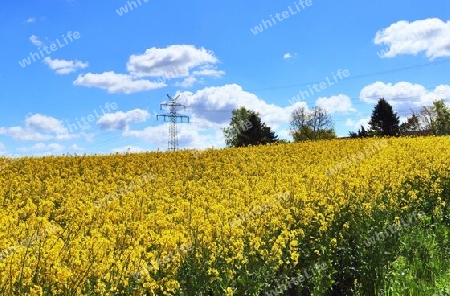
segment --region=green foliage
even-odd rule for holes
[[[436,114],[436,118],[432,127],[432,128],[436,135],[449,135],[450,133],[450,108],[446,106],[443,100],[438,100],[440,101],[434,101],[433,104],[433,108]]]
[[[352,138],[363,138],[370,137],[374,136],[374,133],[365,129],[364,126],[361,125],[361,128],[356,132],[349,132],[349,136]]]
[[[341,295],[428,295],[439,296],[450,295],[450,248],[448,244],[450,237],[449,209],[448,201],[450,197],[450,180],[446,179],[439,182],[443,191],[439,193],[432,193],[431,189],[435,181],[428,183],[421,182],[418,178],[413,181],[409,181],[402,186],[417,190],[427,188],[423,191],[425,203],[414,209],[395,211],[391,209],[374,208],[370,219],[366,219],[367,215],[361,207],[360,219],[350,224],[349,232],[343,232],[343,236],[333,256],[336,270],[334,291]],[[341,214],[336,216],[335,220],[337,225],[349,222],[344,208]],[[397,197],[399,203],[409,196],[406,193]],[[400,225],[395,224],[396,217],[403,219]],[[384,197],[380,199],[380,204],[385,203]]]
[[[384,285],[383,289],[377,295],[449,295],[450,289],[450,266],[448,261],[449,257],[448,250],[444,247],[448,244],[449,234],[448,227],[439,224],[439,228],[418,226],[406,236],[402,237],[397,257],[392,263],[387,266],[386,271]]]
[[[325,110],[317,107],[316,106],[313,110],[309,111],[304,107],[300,107],[292,112],[290,124],[291,124],[291,135],[293,136],[294,142],[297,142],[309,140],[332,139],[337,138],[333,128],[333,123],[330,117]]]
[[[401,124],[399,128],[399,131],[401,135],[407,135],[414,132],[420,131],[421,129],[419,116],[413,113],[414,114],[410,117],[406,119],[408,120],[406,122]]]
[[[232,118],[229,127],[223,129],[225,139],[227,147],[243,147],[251,145],[256,145],[274,143],[278,141],[277,137],[273,131],[264,123],[262,123],[259,114],[251,110],[248,110],[244,107],[232,111]]]
[[[443,100],[435,100],[432,105],[422,107],[418,114],[414,113],[408,118],[406,122],[400,125],[400,134],[403,135],[419,134],[426,135],[450,135],[450,108],[445,104]]]
[[[305,125],[301,127],[299,131],[293,131],[292,136],[293,134],[294,142],[297,142],[309,140],[331,139],[333,139],[337,138],[337,137],[333,129],[319,130],[315,131],[310,127]]]

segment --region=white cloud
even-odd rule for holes
[[[251,110],[259,112],[263,121],[270,125],[281,123],[286,123],[290,120],[287,115],[293,110],[294,106],[282,107],[267,103],[253,94],[243,90],[241,86],[233,84],[216,87],[207,87],[194,93],[187,91],[180,93],[180,102],[188,107],[188,112],[196,118],[203,119],[212,123],[216,123],[221,124],[228,123],[232,115],[232,110],[243,106]]]
[[[85,151],[85,149],[80,147],[79,148],[77,144],[72,144],[71,147],[72,151],[75,152],[81,152]]]
[[[25,152],[39,152],[39,154],[47,155],[59,153],[63,151],[64,150],[64,146],[60,144],[56,143],[44,144],[46,143],[36,143],[36,144],[30,147],[22,147],[17,149],[18,151]]]
[[[347,95],[341,94],[333,96],[326,98],[328,97],[322,97],[318,99],[317,98],[316,104],[317,106],[322,108],[324,109],[330,114],[341,112],[343,113],[350,112],[355,112],[357,111],[352,105],[351,99]]]
[[[225,73],[224,71],[213,69],[203,69],[199,70],[196,70],[192,72],[193,75],[198,76],[205,76],[216,77],[220,77],[224,75]]]
[[[79,86],[93,87],[97,87],[106,90],[110,93],[121,93],[128,94],[161,88],[167,86],[164,82],[153,82],[146,80],[140,79],[136,79],[130,75],[124,74],[117,74],[112,71],[110,72],[106,72],[99,74],[88,73],[84,75],[79,75],[73,84]]]
[[[0,142],[0,155],[2,155],[6,154],[6,148],[4,144]]]
[[[150,126],[142,130],[132,130],[126,131],[122,134],[126,137],[135,137],[147,142],[155,144],[158,146],[167,147],[167,142],[168,132],[167,125],[162,124],[157,126]],[[178,127],[179,137],[180,135],[180,124]]]
[[[196,75],[211,76],[221,76],[225,72],[215,70],[213,66],[220,61],[214,55],[214,53],[204,48],[197,48],[192,45],[172,45],[165,48],[158,48],[154,47],[146,50],[144,54],[131,56],[127,65],[127,69],[131,74],[136,76],[174,78],[182,78],[190,76],[190,71],[198,67],[204,67],[196,72]]]
[[[176,81],[175,86],[182,87],[186,87],[184,88],[191,87],[197,80],[197,78],[190,76],[191,77],[187,77],[181,82],[177,82]]]
[[[12,137],[14,139],[24,141],[45,141],[53,139],[65,140],[72,139],[78,137],[77,135],[69,135],[66,133],[66,129],[61,121],[53,117],[40,114],[34,114],[26,117],[24,127],[19,126],[9,127],[0,127],[0,135],[4,135]]]
[[[48,116],[40,114],[33,114],[35,115],[28,116],[25,120],[25,127],[28,129],[37,131],[50,132],[59,133],[63,133],[65,129],[62,122],[59,120],[50,116]]]
[[[37,36],[33,35],[28,39],[32,42],[32,44],[38,47],[41,47],[43,44],[44,43],[40,40],[39,39]]]
[[[190,115],[190,123],[178,124],[179,138],[179,146],[185,148],[198,148],[223,147],[225,143],[221,128],[227,126],[232,116],[232,110],[242,106],[260,113],[263,122],[277,132],[278,125],[289,124],[289,115],[295,107],[307,105],[303,102],[296,103],[294,106],[282,107],[267,103],[253,94],[243,90],[241,86],[234,84],[217,87],[207,87],[194,93],[188,91],[176,93],[180,95],[179,103],[189,106],[185,112],[180,112],[181,114]],[[151,126],[141,130],[127,130],[122,134],[127,137],[134,137],[153,144],[160,147],[167,147],[168,129],[168,123],[164,123],[156,126]]]
[[[387,83],[378,81],[366,86],[361,90],[360,95],[361,101],[369,103],[376,103],[380,98],[384,98],[394,107],[400,108],[405,110],[409,108],[415,108],[432,104],[433,101],[441,99],[446,100],[450,100],[450,85],[439,85],[433,90],[428,90],[422,85],[409,82]]]
[[[370,117],[366,117],[368,118],[362,118],[358,120],[354,121],[354,120],[349,118],[346,122],[346,126],[351,127],[355,129],[359,129],[362,126],[367,129],[369,127],[368,122],[370,121]]]
[[[25,19],[25,23],[32,23],[36,22],[36,18],[34,17],[29,17],[26,21]]]
[[[110,93],[121,93],[128,94],[161,88],[167,86],[166,79],[183,79],[185,80],[176,82],[175,86],[188,87],[197,82],[203,82],[204,77],[222,77],[226,72],[216,69],[216,64],[220,62],[214,55],[214,53],[203,48],[197,48],[192,45],[172,45],[165,48],[154,48],[147,49],[145,53],[138,55],[131,55],[127,64],[128,74],[117,74],[111,71],[100,74],[89,73],[84,75],[80,75],[72,84],[76,85],[90,87],[96,87],[107,90]],[[144,77],[157,77],[156,81],[145,80]],[[200,79],[193,76],[204,76]]]
[[[55,59],[53,60],[49,57],[45,57],[44,62],[51,68],[49,69],[56,70],[57,75],[58,74],[68,74],[77,71],[77,69],[83,69],[89,66],[89,64],[87,63],[75,60],[76,61],[65,60],[61,60]]]
[[[137,153],[145,151],[142,148],[133,146],[124,146],[126,147],[114,148],[111,151],[114,153]]]
[[[284,130],[280,130],[276,132],[276,135],[278,135],[278,139],[285,139],[289,141],[292,141],[292,137],[291,133],[289,129],[282,129]]]
[[[405,54],[416,55],[422,52],[431,60],[440,57],[450,56],[450,21],[446,22],[436,18],[431,18],[423,20],[419,20],[412,22],[404,21],[399,21],[377,32],[373,42],[377,45],[384,45],[389,47],[383,50],[379,53],[380,57],[392,58],[398,55]]]
[[[220,125],[215,124],[209,127],[210,129],[198,124],[191,124],[186,123],[178,125],[178,139],[179,147],[188,148],[207,148],[222,146],[225,144],[222,132],[220,129]],[[124,132],[123,136],[138,138],[146,142],[151,143],[157,146],[167,148],[168,132],[168,123],[155,126],[151,126],[139,131],[128,131]]]
[[[13,139],[25,141],[37,141],[48,140],[52,139],[52,136],[50,135],[43,134],[38,132],[25,129],[21,127],[11,127],[7,128],[3,127],[0,127],[0,135],[7,135],[12,137]]]
[[[292,53],[294,54],[290,53],[287,53],[283,55],[283,59],[285,60],[289,60],[297,56],[297,53]]]
[[[127,112],[118,111],[120,112],[111,113],[103,115],[98,121],[97,124],[103,129],[111,131],[112,130],[118,130],[125,131],[129,129],[129,124],[133,123],[144,122],[150,117],[149,111],[139,109],[135,109]]]

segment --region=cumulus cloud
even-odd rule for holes
[[[56,143],[44,144],[46,143],[36,143],[36,144],[30,147],[25,147],[19,148],[16,150],[23,152],[38,152],[45,155],[54,154],[62,152],[64,150],[64,146],[60,144]]]
[[[27,130],[21,127],[0,127],[0,135],[4,135],[11,136],[13,139],[25,141],[37,141],[48,140],[53,139],[51,135],[44,134],[34,131]]]
[[[178,125],[177,129],[178,131],[178,142],[180,147],[187,148],[207,148],[223,146],[225,142],[224,141],[223,135],[219,124],[207,124],[211,130],[206,129],[206,125],[198,124],[193,125],[185,123]],[[151,126],[141,130],[133,130],[124,132],[123,135],[127,137],[137,138],[145,142],[151,143],[160,147],[167,147],[168,131],[168,123],[167,123],[156,126]]]
[[[218,87],[207,87],[194,93],[187,91],[180,93],[180,102],[188,107],[189,113],[200,119],[204,119],[209,122],[221,124],[228,123],[232,115],[231,111],[243,106],[250,110],[254,110],[260,113],[262,120],[267,123],[273,125],[281,123],[287,123],[290,119],[285,115],[290,113],[296,106],[281,107],[273,104],[268,104],[262,99],[253,94],[242,89],[242,87],[236,84],[231,84]]]
[[[78,153],[76,152],[81,152],[85,151],[85,149],[80,147],[76,144],[72,144],[71,147],[70,147],[73,152]]]
[[[358,129],[362,126],[364,126],[364,128],[368,129],[369,125],[370,117],[365,117],[367,118],[362,118],[358,120],[348,119],[346,121],[346,126],[351,127],[355,129]]]
[[[219,61],[214,55],[214,53],[204,48],[197,48],[192,45],[172,45],[165,48],[152,48],[148,49],[142,54],[131,55],[127,64],[127,69],[129,73],[123,74],[118,74],[112,71],[104,72],[100,74],[90,73],[83,75],[79,75],[77,79],[73,82],[74,85],[90,87],[95,87],[107,90],[110,93],[121,93],[128,94],[157,89],[168,86],[165,80],[180,79],[183,81],[176,81],[175,86],[188,87],[192,86],[195,82],[203,82],[204,77],[221,77],[226,73],[216,68]],[[156,78],[155,81],[148,80],[149,77]]]
[[[181,82],[179,82],[175,83],[175,86],[183,87],[188,88],[186,87],[191,87],[197,80],[197,78],[190,76],[192,77],[187,77]]]
[[[285,130],[278,130],[279,125],[280,126],[289,124],[289,115],[295,107],[307,105],[305,102],[298,102],[294,106],[282,107],[266,103],[263,99],[259,98],[254,94],[247,92],[240,86],[235,84],[231,84],[218,87],[208,87],[194,92],[186,91],[175,94],[180,95],[179,102],[184,105],[188,106],[186,112],[180,112],[180,114],[190,115],[190,123],[178,124],[179,140],[179,146],[189,148],[198,148],[223,147],[225,143],[223,135],[222,128],[227,126],[232,116],[232,110],[243,106],[250,110],[253,110],[260,113],[262,120],[278,133]],[[122,134],[127,137],[134,137],[153,144],[160,147],[167,145],[168,130],[168,122],[163,124],[148,127],[142,130],[127,130]]]
[[[450,85],[440,85],[430,90],[419,84],[415,84],[410,82],[386,83],[378,81],[366,86],[361,90],[360,95],[361,101],[369,103],[376,103],[381,98],[385,98],[392,106],[403,109],[414,108],[429,105],[435,100],[450,100]]]
[[[351,100],[349,96],[342,94],[341,94],[329,97],[322,97],[316,100],[316,106],[320,107],[324,109],[330,114],[341,112],[342,113],[352,112],[356,112],[357,111],[353,106]]]
[[[44,63],[48,65],[50,69],[54,70],[58,74],[68,74],[76,71],[79,69],[83,69],[89,66],[90,65],[86,62],[65,60],[60,60],[56,59],[52,60],[49,56],[44,59]]]
[[[445,57],[450,56],[450,21],[446,22],[436,18],[431,18],[423,20],[419,20],[412,22],[401,20],[377,32],[373,42],[377,45],[383,45],[388,47],[378,53],[381,58],[390,58],[404,54],[416,55],[422,52],[431,60],[440,57]]]
[[[172,45],[165,48],[157,48],[155,47],[147,49],[143,54],[131,56],[127,64],[127,69],[131,74],[136,76],[151,77],[178,78],[189,77],[190,71],[200,67],[195,73],[195,75],[212,76],[221,76],[225,72],[216,70],[215,66],[219,61],[212,51],[201,48],[197,48],[192,45]]]
[[[25,120],[25,128],[28,129],[38,131],[60,133],[64,132],[65,129],[62,122],[59,120],[50,116],[48,116],[40,114],[33,114],[35,115],[28,116]]]
[[[78,137],[75,135],[67,135],[67,129],[64,127],[63,122],[53,117],[40,114],[34,114],[26,117],[23,127],[19,126],[9,127],[0,127],[0,135],[4,135],[12,137],[14,139],[24,141],[45,141],[53,139],[66,140]]]
[[[147,110],[135,109],[127,112],[120,111],[103,115],[98,121],[97,123],[102,129],[111,131],[114,130],[118,130],[125,131],[129,129],[129,125],[132,123],[145,122],[150,116]]]
[[[208,68],[204,68],[202,69],[193,71],[192,74],[196,76],[206,76],[215,77],[217,78],[222,76],[226,73],[224,71]]]
[[[72,83],[77,86],[96,87],[106,90],[109,93],[121,93],[128,94],[161,88],[167,86],[164,82],[152,82],[148,80],[141,79],[137,79],[131,75],[125,74],[117,74],[112,71],[110,72],[105,72],[101,74],[97,74],[89,73],[83,75],[79,75],[77,79]]]

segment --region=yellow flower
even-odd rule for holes
[[[214,277],[218,277],[219,275],[219,273],[217,269],[213,268],[209,268],[208,271],[208,275],[210,275]]]
[[[25,158],[13,163],[1,157],[0,193],[3,197],[0,234],[0,282],[19,289],[10,293],[15,295],[28,288],[31,295],[41,295],[44,286],[52,286],[51,293],[62,294],[73,289],[76,295],[83,295],[87,283],[76,280],[98,278],[98,284],[91,289],[99,294],[131,288],[133,281],[136,295],[151,294],[174,295],[178,293],[180,268],[187,265],[186,259],[203,263],[211,278],[224,277],[224,286],[248,270],[244,264],[260,258],[273,270],[287,269],[298,264],[300,248],[313,248],[316,255],[320,255],[322,248],[333,248],[350,232],[350,225],[359,227],[357,217],[363,211],[369,217],[374,210],[401,213],[420,208],[425,202],[424,196],[435,203],[434,213],[441,215],[447,205],[442,197],[445,181],[450,178],[450,140],[447,136],[426,138],[364,139],[348,139],[205,151],[193,158],[191,151],[162,152],[103,156]],[[408,216],[399,214],[393,222],[401,226],[401,219],[407,221]],[[234,288],[223,286],[226,291],[213,291],[233,296]],[[33,280],[37,275],[43,287],[32,286]],[[342,229],[333,229],[341,219],[346,219]],[[320,238],[331,237],[328,245]],[[415,186],[417,179],[427,186]]]
[[[337,239],[336,238],[332,238],[331,240],[331,244],[334,248],[337,244]]]
[[[232,296],[234,295],[234,291],[233,288],[229,287],[227,287],[226,292],[226,296]]]

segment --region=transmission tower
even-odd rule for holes
[[[169,114],[157,115],[157,121],[161,115],[164,119],[165,122],[167,117],[170,123],[169,126],[169,134],[168,147],[168,151],[176,151],[178,148],[178,143],[177,126],[178,118],[180,118],[181,123],[183,123],[183,119],[187,117],[187,121],[189,124],[189,116],[181,115],[178,114],[178,110],[182,108],[186,110],[185,106],[178,103],[177,102],[179,95],[177,97],[173,98],[168,95],[166,96],[170,99],[170,103],[166,103],[160,104],[160,110],[163,110],[163,107],[167,107],[169,110]]]

